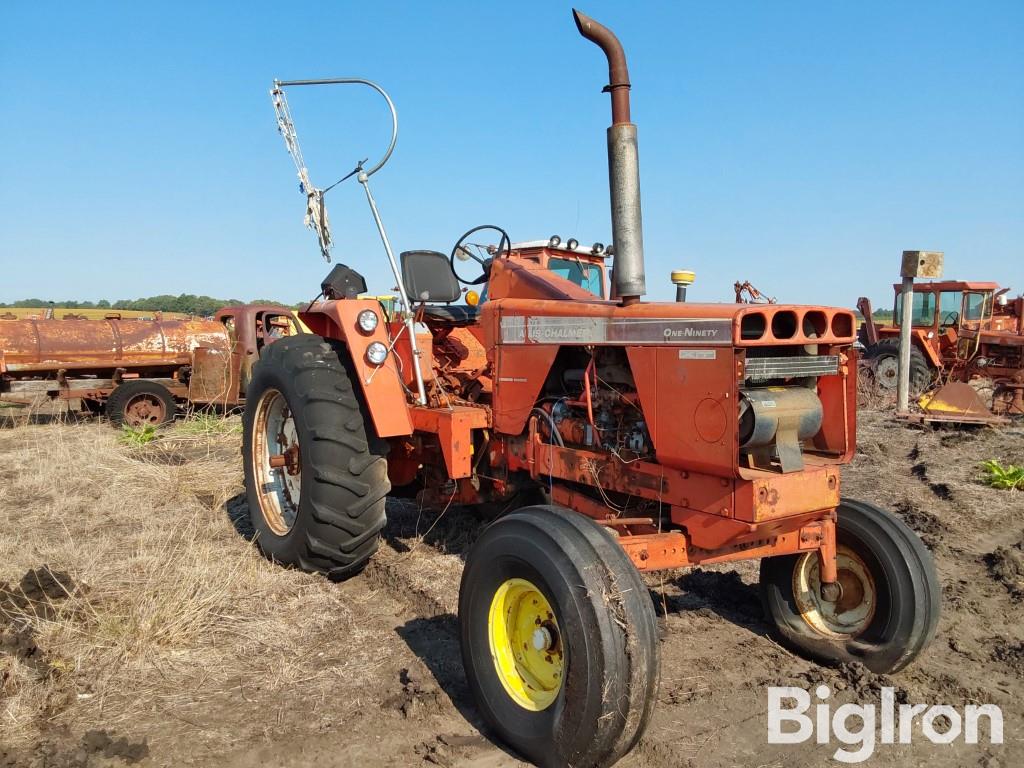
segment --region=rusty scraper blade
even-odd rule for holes
[[[920,397],[919,404],[923,411],[931,417],[938,417],[945,421],[965,423],[994,423],[1001,420],[987,408],[975,389],[966,383],[958,382],[946,384],[933,392]]]

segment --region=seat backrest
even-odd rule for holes
[[[403,279],[410,301],[415,303],[424,302],[437,302],[450,303],[461,297],[461,289],[458,281],[452,271],[449,258],[440,252],[426,250],[401,252],[400,256]]]

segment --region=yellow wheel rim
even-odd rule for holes
[[[498,677],[509,696],[520,706],[531,711],[541,711],[551,705],[557,697],[562,685],[564,664],[564,647],[555,614],[549,602],[537,587],[526,579],[514,578],[504,582],[494,594],[489,611],[489,644]]]

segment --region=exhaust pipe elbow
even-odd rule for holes
[[[573,18],[581,35],[601,48],[607,58],[609,67],[609,83],[603,89],[611,94],[613,124],[630,123],[630,83],[626,59],[622,45],[611,30],[577,10],[573,9]]]

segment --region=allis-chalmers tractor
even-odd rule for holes
[[[357,168],[405,305],[390,319],[375,301],[355,298],[366,286],[357,272],[338,264],[322,286],[325,297],[300,315],[313,332],[276,342],[256,365],[245,406],[244,457],[248,503],[259,546],[273,560],[343,579],[360,571],[377,548],[388,494],[413,495],[440,511],[450,504],[508,508],[479,535],[467,556],[458,601],[465,672],[480,711],[497,736],[538,765],[603,766],[615,762],[638,742],[653,711],[659,677],[658,631],[644,572],[758,558],[766,614],[788,646],[825,663],[856,659],[877,672],[895,672],[911,662],[931,640],[938,620],[940,591],[930,556],[916,535],[886,510],[841,496],[840,470],[855,453],[856,366],[852,312],[820,306],[646,303],[636,131],[630,120],[630,86],[623,49],[611,30],[574,11],[578,31],[604,51],[609,62],[613,125],[607,130],[613,248],[551,239],[514,244],[498,226],[474,227],[448,253],[407,250],[396,263],[367,183],[374,169]],[[282,92],[292,86],[367,80],[275,82],[274,100],[289,148],[297,147]],[[326,220],[322,196],[300,164],[312,224]],[[486,286],[478,304],[461,303],[461,284]]]
[[[914,283],[911,337],[910,380],[913,390],[923,391],[935,382],[969,382],[982,379],[991,383],[992,395],[991,409],[996,413],[1024,415],[1024,295],[1008,299],[1009,289],[992,282],[947,281]],[[866,349],[865,357],[873,366],[876,384],[885,389],[895,389],[898,371],[899,325],[878,325],[873,321],[871,302],[862,296],[857,304],[865,319],[858,334]],[[894,320],[901,317],[901,286],[897,284]]]

